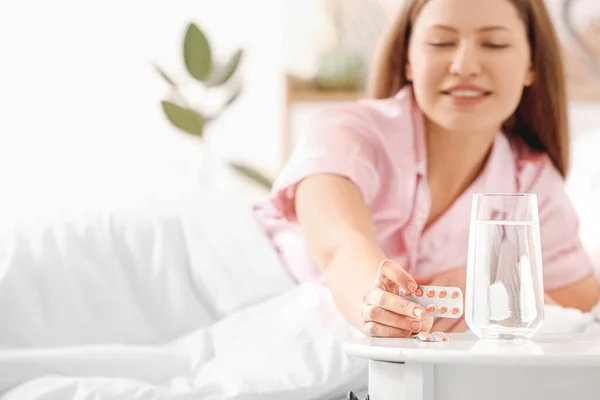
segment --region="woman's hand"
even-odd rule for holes
[[[460,288],[463,292],[463,311],[464,309],[464,296],[466,289],[466,268],[464,267],[444,271],[435,275],[428,277],[417,278],[416,282],[420,285],[441,286],[450,286]],[[460,318],[436,318],[433,324],[432,331],[441,331],[446,333],[457,332],[463,332],[468,329],[464,317],[464,312]]]
[[[385,337],[406,337],[421,331],[430,331],[434,319],[428,316],[423,306],[414,303],[399,295],[399,289],[402,288],[410,292],[416,291],[417,285],[413,278],[399,265],[389,260],[384,260],[379,267],[376,280],[373,286],[363,297],[363,306],[362,315],[364,331],[368,336]]]

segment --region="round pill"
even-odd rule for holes
[[[427,297],[431,297],[430,298],[434,296],[434,294],[435,294],[433,289],[428,289],[426,293]]]
[[[451,309],[451,313],[454,315],[458,314],[459,311],[458,308],[454,307]]]
[[[415,295],[418,297],[421,297],[423,294],[423,292],[421,288],[419,288],[415,291]]]
[[[446,296],[446,291],[444,290],[440,290],[438,294],[439,297],[441,298],[445,298]]]
[[[442,314],[446,313],[447,309],[445,306],[440,306],[438,310],[440,314]]]
[[[459,298],[458,297],[459,295],[457,291],[456,291],[452,293],[451,296],[453,299]]]
[[[429,305],[426,307],[426,311],[431,313],[435,311],[435,309],[434,305]]]
[[[444,334],[443,333],[439,333],[436,335],[436,339],[440,341],[444,341],[442,342],[448,341],[448,337]]]

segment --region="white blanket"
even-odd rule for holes
[[[346,357],[341,349],[344,341],[359,334],[340,316],[325,287],[317,285],[294,286],[261,232],[257,229],[246,203],[220,194],[192,192],[166,196],[154,196],[125,203],[51,213],[46,210],[43,215],[26,214],[4,219],[0,233],[0,400],[162,399],[317,399],[338,397],[366,386],[366,361]]]
[[[4,219],[0,233],[0,400],[77,400],[288,399],[334,399],[367,387],[367,361],[345,356],[342,346],[346,340],[360,335],[341,317],[326,288],[317,284],[293,285],[265,238],[257,228],[245,203],[217,193],[211,195],[194,192],[142,199],[115,206],[74,209],[53,216],[25,215]],[[595,316],[557,307],[547,307],[544,332],[581,332],[599,328]]]
[[[0,363],[0,390],[10,389],[1,399],[7,400],[125,399],[137,400],[148,399],[317,399],[338,397],[351,389],[356,390],[366,386],[366,364],[362,360],[346,358],[340,350],[343,341],[356,336],[335,311],[324,288],[317,285],[297,286],[286,294],[238,312],[209,327],[196,330],[164,345],[109,345],[62,347],[57,349],[11,350],[3,351]]]

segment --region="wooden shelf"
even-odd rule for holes
[[[288,103],[297,102],[327,102],[332,101],[336,102],[341,101],[351,101],[356,100],[362,97],[364,93],[357,91],[329,91],[319,90],[313,83],[301,80],[292,76],[287,75],[286,78],[286,95]]]

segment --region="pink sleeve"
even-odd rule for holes
[[[593,268],[590,258],[582,246],[579,236],[579,221],[573,206],[565,191],[564,182],[561,176],[548,157],[544,157],[539,163],[535,172],[531,171],[533,180],[529,192],[537,194],[539,212],[544,284],[546,289],[554,289],[571,284],[593,273]]]
[[[352,181],[362,193],[366,203],[369,204],[375,196],[379,186],[379,178],[376,165],[377,157],[377,140],[367,114],[369,112],[357,103],[333,108],[318,115],[299,139],[290,158],[275,182],[271,194],[271,202],[289,220],[295,220],[295,208],[294,204],[297,185],[305,178],[317,174],[333,174],[345,177]]]

